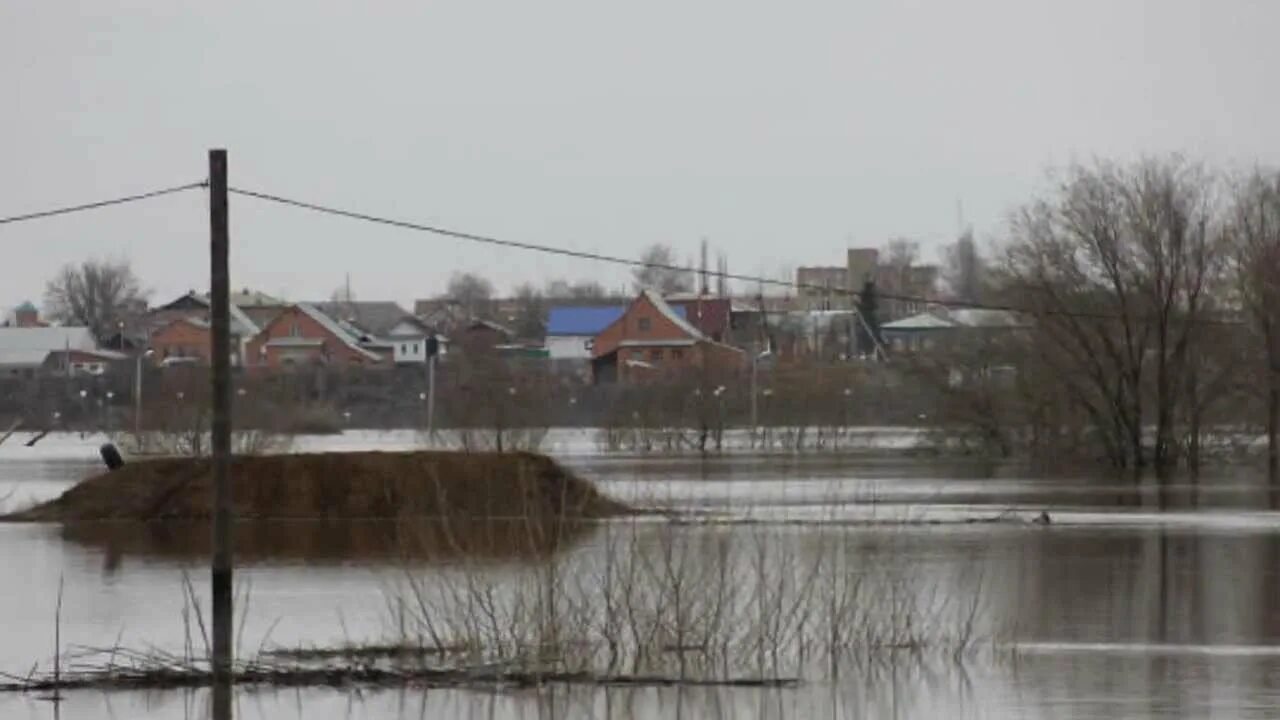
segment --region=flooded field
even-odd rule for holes
[[[236,717],[687,718],[969,717],[974,718],[1245,718],[1273,716],[1280,704],[1280,515],[1269,510],[1266,489],[1251,471],[1222,473],[1159,498],[1151,488],[1090,476],[1036,479],[1014,470],[987,477],[981,468],[861,454],[605,457],[582,432],[551,435],[547,450],[608,494],[635,505],[677,511],[678,520],[647,516],[559,529],[552,542],[535,541],[517,527],[486,526],[438,533],[429,525],[389,528],[383,523],[282,523],[241,526],[239,653],[433,635],[445,644],[487,642],[500,654],[523,648],[547,588],[555,588],[555,635],[564,647],[593,647],[581,661],[705,679],[713,676],[799,678],[799,684],[783,688],[550,686],[539,690],[493,689],[238,691]],[[0,551],[11,591],[0,594],[0,672],[22,675],[54,654],[54,608],[60,580],[65,584],[60,627],[63,648],[124,646],[180,653],[192,636],[183,579],[205,596],[207,538],[202,528],[0,524]],[[8,510],[52,497],[99,467],[96,439],[53,435],[32,449],[13,443],[0,447],[0,494]],[[205,693],[72,692],[57,706],[33,696],[0,696],[0,718],[209,717]],[[415,446],[413,434],[354,434],[302,440],[298,449],[403,449]]]

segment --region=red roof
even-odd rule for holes
[[[717,340],[722,340],[730,325],[731,300],[727,298],[714,297],[692,298],[686,296],[677,298],[666,298],[667,304],[684,309],[685,319],[705,335]]]

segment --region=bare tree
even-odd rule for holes
[[[352,290],[349,283],[347,283],[334,289],[330,295],[330,302],[337,304],[347,304],[354,303],[357,299],[356,293]]]
[[[545,296],[552,300],[557,300],[570,298],[571,288],[570,282],[562,278],[550,280],[546,283]]]
[[[958,300],[970,303],[980,302],[983,298],[983,285],[985,281],[985,263],[978,251],[971,231],[967,231],[952,245],[946,249],[946,263],[943,270],[943,279],[951,295]]]
[[[493,313],[492,300],[494,292],[492,284],[486,279],[476,274],[468,272],[459,273],[455,272],[451,277],[446,290],[446,296],[458,304],[469,318],[489,318]]]
[[[895,238],[888,243],[885,249],[882,264],[897,271],[904,271],[914,265],[919,256],[919,244],[906,238]]]
[[[882,312],[887,320],[894,320],[913,312],[922,310],[915,303],[894,298],[891,296],[910,296],[931,294],[932,288],[919,287],[920,283],[913,277],[913,270],[919,257],[919,244],[904,238],[898,238],[890,241],[881,254],[876,275],[878,290],[883,296]]]
[[[1280,380],[1280,172],[1267,175],[1257,172],[1238,187],[1228,226],[1232,268],[1236,291],[1249,331],[1250,356],[1257,358],[1255,376],[1260,380],[1255,387],[1266,389],[1266,427],[1269,477],[1273,485],[1280,481]]]
[[[679,268],[675,253],[671,246],[658,243],[647,247],[640,257],[640,262],[644,264],[633,271],[634,282],[637,290],[653,289],[665,294],[690,291],[693,287],[693,277],[689,270]]]
[[[546,285],[545,297],[550,300],[584,300],[589,301],[608,299],[610,295],[600,283],[588,280],[572,282],[562,279],[550,280]]]
[[[516,303],[516,315],[514,329],[518,337],[529,339],[541,338],[545,332],[545,323],[547,315],[547,302],[543,294],[529,283],[525,283],[516,288],[514,299]]]
[[[1146,161],[1127,167],[1103,164],[1090,168],[1074,167],[1053,196],[1025,207],[1016,218],[1005,267],[1022,304],[1036,315],[1036,338],[1032,344],[1040,359],[1051,366],[1092,421],[1109,458],[1118,466],[1140,469],[1149,461],[1161,472],[1178,462],[1177,421],[1193,368],[1192,352],[1203,327],[1207,292],[1220,261],[1220,238],[1212,223],[1212,180],[1198,167],[1176,160]],[[1150,456],[1144,451],[1143,427],[1154,419],[1155,434]]]
[[[46,311],[53,320],[67,324],[87,327],[99,342],[104,341],[130,313],[134,308],[144,303],[145,295],[128,262],[124,260],[101,260],[91,259],[78,264],[66,264],[54,279],[48,282],[45,293]]]
[[[577,300],[594,300],[605,299],[611,295],[600,283],[593,281],[580,281],[570,286],[570,297]]]

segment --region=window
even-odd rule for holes
[[[681,360],[683,357],[683,349],[679,348],[672,348],[671,355],[672,359],[677,360]]]
[[[290,326],[289,333],[290,337],[300,337],[301,335],[299,324],[295,321],[293,321]]]
[[[405,344],[401,344],[400,350],[401,354],[407,354],[407,345]]]
[[[638,330],[641,332],[646,332],[650,330],[651,324],[650,318],[646,317],[642,317],[638,319],[637,324]]]
[[[663,357],[663,351],[659,348],[655,348],[650,351],[650,360],[655,361],[661,361]]]
[[[419,344],[415,342],[412,346],[412,354],[415,355],[419,354]]]

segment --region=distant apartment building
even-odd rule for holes
[[[939,277],[939,268],[935,265],[913,265],[904,268],[880,267],[877,273],[877,289],[881,296],[880,304],[882,321],[891,321],[926,311],[931,304],[938,299],[937,288]]]
[[[799,267],[796,272],[797,296],[800,305],[806,309],[823,310],[846,308],[850,306],[850,273],[847,267],[831,266]]]
[[[878,293],[878,314],[881,322],[888,322],[924,311],[936,297],[939,270],[935,264],[892,265],[884,262],[881,251],[875,248],[860,247],[847,249],[845,266],[814,266],[797,268],[795,281],[799,287],[797,295],[797,309],[809,311],[835,311],[853,309],[857,304],[857,298],[868,281],[874,282]]]
[[[875,248],[851,248],[847,250],[846,261],[847,282],[850,289],[858,292],[868,280],[876,281],[879,264],[879,250]]]

